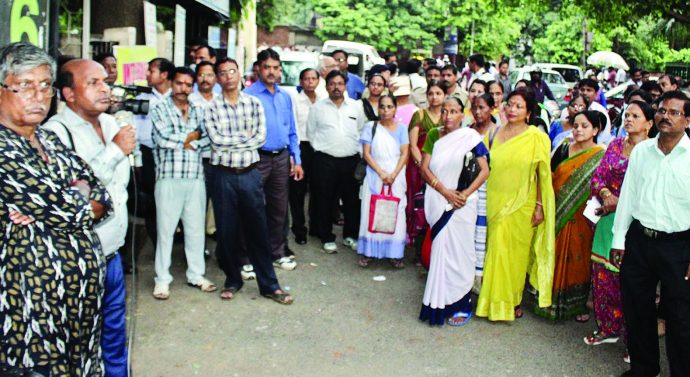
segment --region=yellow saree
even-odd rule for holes
[[[488,223],[487,252],[484,269],[484,279],[475,314],[493,321],[504,320],[514,320],[514,308],[521,303],[527,271],[530,269],[530,283],[540,291],[539,307],[550,307],[554,265],[554,252],[555,204],[550,165],[550,141],[548,135],[534,127],[530,127],[524,132],[502,144],[495,138],[490,151],[490,174],[487,185],[487,215]],[[531,220],[536,205],[538,177],[544,213],[544,222],[537,227],[532,227]]]

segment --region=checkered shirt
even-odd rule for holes
[[[204,179],[201,151],[203,147],[210,143],[203,123],[204,108],[190,104],[187,122],[185,121],[180,110],[175,106],[172,97],[168,97],[153,107],[150,113],[153,126],[152,139],[153,137],[156,179]],[[184,149],[184,143],[189,133],[200,130],[201,138],[191,143],[196,149]]]
[[[236,104],[230,104],[223,95],[216,98],[207,108],[205,114],[205,123],[212,149],[210,165],[220,165],[232,168],[244,168],[259,161],[258,149],[266,142],[266,124],[264,112],[261,102],[257,98],[240,93]]]

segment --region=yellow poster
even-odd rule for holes
[[[156,48],[144,46],[114,46],[114,54],[117,60],[118,79],[115,84],[122,85],[134,85],[147,86],[146,75],[148,68],[148,62],[157,57],[157,53]]]

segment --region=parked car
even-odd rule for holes
[[[366,73],[374,64],[385,64],[385,60],[381,58],[376,50],[373,46],[366,44],[354,42],[338,40],[328,40],[323,43],[322,54],[330,56],[334,50],[345,50],[348,54],[348,70],[364,79]]]
[[[565,98],[568,91],[568,86],[567,84],[559,72],[554,70],[542,68],[542,79],[547,83],[557,102],[559,107],[562,109],[567,106],[567,102]],[[512,83],[516,83],[517,81],[525,79],[530,81],[530,72],[535,68],[532,66],[524,66],[510,72],[509,77]]]
[[[299,76],[301,71],[307,68],[311,68],[318,69],[319,58],[317,53],[302,51],[281,51],[280,55],[282,70],[280,84],[282,88],[283,88],[292,94],[297,94],[296,86],[299,86]]]
[[[533,65],[533,67],[537,67],[543,70],[554,70],[560,73],[563,78],[569,87],[571,88],[579,81],[583,78],[583,73],[579,66],[565,64],[543,63],[538,63]]]

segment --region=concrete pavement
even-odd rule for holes
[[[298,268],[293,271],[276,270],[281,285],[296,298],[293,306],[283,306],[260,296],[255,281],[249,281],[232,302],[220,301],[219,292],[203,293],[186,285],[183,244],[176,244],[173,254],[171,297],[166,301],[156,301],[151,294],[153,287],[153,250],[147,240],[138,262],[139,268],[136,287],[135,330],[132,353],[134,377],[308,376],[617,376],[629,368],[622,360],[624,349],[623,343],[587,346],[582,339],[595,329],[594,319],[584,325],[576,322],[553,323],[532,314],[533,299],[526,293],[524,317],[512,323],[492,323],[475,317],[467,326],[433,328],[417,320],[426,277],[408,259],[406,269],[396,270],[384,261],[375,261],[366,269],[356,266],[357,254],[339,243],[339,254],[327,255],[320,251],[320,242],[313,238],[304,246],[291,245],[297,254]],[[223,275],[213,257],[208,260],[207,277],[219,286],[223,284]],[[662,375],[668,375],[664,353]],[[373,281],[373,276],[386,276],[383,282]]]

